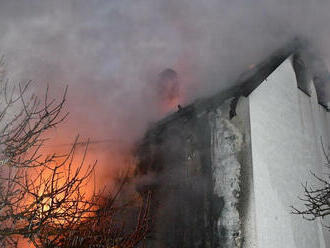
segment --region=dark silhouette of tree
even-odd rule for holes
[[[121,211],[127,206],[114,204],[127,180],[124,178],[119,186],[119,190],[112,195],[97,192],[92,182],[96,163],[86,165],[85,161],[88,145],[87,141],[82,157],[77,161],[76,155],[79,136],[74,141],[72,146],[66,154],[42,154],[42,149],[47,139],[46,135],[49,130],[55,127],[68,117],[68,113],[62,113],[67,94],[67,87],[59,100],[49,99],[48,87],[42,100],[29,92],[31,81],[24,84],[19,84],[17,88],[9,87],[9,83],[2,78],[0,82],[0,237],[0,247],[17,247],[18,239],[24,238],[28,240],[36,247],[125,247],[129,248],[137,247],[146,236],[149,230],[149,209],[150,195],[142,202],[138,219],[131,229],[126,227]],[[85,190],[88,185],[91,195],[87,195]]]

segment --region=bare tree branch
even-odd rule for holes
[[[317,186],[312,186],[307,182],[304,184],[302,184],[303,192],[303,196],[298,198],[303,204],[304,208],[298,208],[294,206],[291,206],[292,211],[291,212],[292,214],[301,215],[304,219],[312,221],[318,218],[323,218],[330,215],[330,173],[325,173],[322,177],[318,175],[311,171],[310,172],[311,176],[316,179]],[[330,158],[328,153],[327,153],[323,143],[322,139],[321,137],[321,142],[324,155],[327,161],[326,166],[330,169]]]
[[[77,148],[81,143],[77,135],[68,153],[59,155],[55,153],[44,155],[41,151],[45,141],[47,131],[57,126],[67,117],[68,113],[62,113],[67,94],[67,87],[59,101],[49,99],[48,86],[45,92],[43,101],[28,92],[31,82],[19,85],[17,91],[14,86],[9,90],[8,81],[0,81],[0,87],[0,155],[0,225],[0,247],[16,247],[18,238],[23,237],[28,240],[36,247],[124,247],[131,248],[135,247],[144,240],[149,230],[150,218],[149,219],[150,194],[141,204],[138,220],[133,229],[126,228],[123,218],[118,214],[127,206],[116,206],[115,201],[127,182],[127,177],[124,177],[117,191],[112,195],[104,195],[104,191],[97,191],[95,185],[90,183],[95,175],[95,163],[87,165],[85,161],[89,142],[86,142],[82,155],[77,156]],[[86,192],[88,187],[90,193]]]

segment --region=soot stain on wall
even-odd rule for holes
[[[173,117],[167,121],[154,124],[137,147],[138,166],[136,172],[138,180],[137,187],[138,191],[142,192],[149,189],[153,191],[151,211],[154,219],[152,234],[148,243],[149,247],[198,247],[203,248],[224,247],[241,247],[241,238],[240,223],[238,211],[238,203],[240,187],[240,164],[237,158],[241,148],[241,133],[229,120],[232,98],[219,105],[213,105],[197,104],[189,106],[187,111],[175,113]],[[214,144],[216,134],[218,138],[218,143]]]

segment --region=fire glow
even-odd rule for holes
[[[79,203],[75,203],[76,199],[82,196],[88,201],[92,199],[95,193],[106,187],[106,189],[103,193],[103,197],[111,196],[118,185],[118,180],[127,176],[132,177],[134,173],[135,163],[132,152],[132,149],[135,143],[132,138],[125,142],[108,139],[93,139],[85,154],[84,150],[87,144],[84,138],[82,142],[72,143],[68,142],[68,139],[71,135],[66,128],[64,133],[52,132],[47,135],[52,138],[48,145],[42,148],[41,154],[45,157],[49,154],[62,154],[67,152],[75,146],[73,153],[67,159],[59,157],[49,164],[49,168],[40,170],[36,169],[31,172],[30,177],[32,181],[39,180],[40,187],[36,189],[35,195],[26,199],[27,205],[32,204],[37,200],[39,205],[37,209],[38,219],[43,219],[44,216],[51,212],[58,217],[49,220],[54,222],[45,223],[52,228],[57,225],[63,226],[68,224],[65,210],[77,207],[83,210],[84,206]],[[175,111],[183,99],[180,82],[176,71],[171,69],[167,69],[159,74],[159,79],[157,83],[157,88],[158,107],[161,117],[170,112]],[[60,191],[63,185],[68,185],[74,175],[69,175],[78,169],[83,174],[89,170],[88,164],[93,164],[97,159],[95,174],[79,188],[79,192],[74,192],[68,197],[65,191],[57,193],[55,198],[47,195],[49,191]],[[137,207],[140,203],[134,189],[129,189],[129,196],[126,191],[123,197],[131,197],[124,201],[130,200],[130,207]],[[88,209],[82,216],[70,216],[77,219],[70,221],[75,223],[74,227],[80,229],[84,218],[89,216],[94,213]],[[65,207],[60,207],[54,210],[54,205],[64,200],[66,201]],[[26,243],[23,239],[21,247],[32,247],[31,243]],[[55,172],[52,170],[64,162],[66,165],[62,166]]]

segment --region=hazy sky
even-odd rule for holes
[[[196,97],[205,95],[229,86],[228,79],[232,78],[285,42],[296,35],[302,35],[315,43],[327,58],[330,53],[330,2],[325,0],[206,0],[81,0],[77,1],[69,0],[0,0],[0,53],[6,57],[7,76],[16,82],[32,79],[35,83],[35,88],[38,92],[48,83],[55,96],[69,84],[68,109],[71,113],[70,120],[66,125],[67,138],[72,138],[78,132],[93,139],[109,138],[127,140],[133,140],[140,136],[149,122],[157,118],[157,103],[152,87],[159,72],[166,68],[173,68],[178,72],[184,94],[184,102],[188,102]]]

